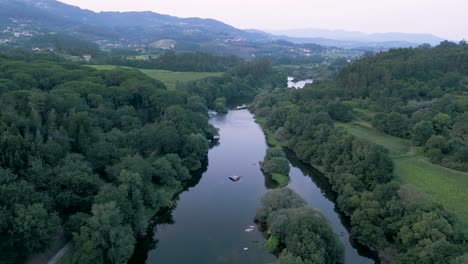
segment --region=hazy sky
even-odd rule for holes
[[[468,39],[468,0],[60,0],[60,1],[96,11],[150,11],[182,17],[194,17],[211,18],[219,20],[239,28],[272,29],[314,28],[356,30],[369,33],[379,32],[431,33],[441,37],[455,40]]]

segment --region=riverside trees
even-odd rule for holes
[[[274,245],[269,245],[271,251],[279,253],[279,264],[302,263],[327,263],[332,264],[342,261],[343,251],[342,246],[338,239],[331,229],[326,220],[318,211],[308,207],[303,199],[297,194],[289,188],[280,188],[280,189],[269,191],[262,197],[261,206],[257,210],[255,219],[261,224],[267,226],[270,233],[269,243]],[[277,242],[272,243],[273,240]]]
[[[264,60],[242,63],[221,77],[191,83],[174,90],[167,90],[164,84],[135,70],[119,69],[100,71],[64,61],[50,54],[31,54],[15,51],[8,56],[0,55],[0,103],[2,107],[0,114],[0,255],[5,263],[17,263],[30,253],[45,250],[58,228],[63,224],[67,238],[72,236],[75,243],[74,259],[78,263],[122,263],[130,259],[136,239],[145,235],[147,221],[161,208],[174,206],[174,195],[183,189],[184,181],[190,180],[192,171],[201,169],[208,152],[208,141],[217,135],[216,129],[208,123],[207,106],[213,107],[215,99],[225,97],[227,102],[234,99],[254,95],[258,90],[278,86],[286,81],[275,75],[268,61]]]
[[[27,254],[45,249],[60,225],[64,223],[68,236],[73,235],[76,247],[74,258],[77,263],[121,263],[127,261],[133,252],[135,240],[144,234],[149,217],[182,189],[182,182],[190,178],[189,172],[200,169],[208,151],[208,139],[215,135],[216,131],[208,122],[206,110],[201,99],[190,98],[188,94],[180,91],[167,91],[163,84],[138,72],[119,69],[108,71],[100,71],[57,60],[36,60],[34,55],[29,61],[0,57],[1,80],[0,99],[2,107],[0,114],[0,253],[3,261],[12,263],[20,261]]]
[[[374,86],[366,86],[364,82],[354,83],[362,78],[367,78],[364,72],[371,72],[373,68],[365,64],[375,60],[383,64],[392,62],[396,64],[403,62],[391,56],[401,57],[405,54],[415,60],[422,58],[413,54],[424,54],[428,61],[436,55],[446,52],[452,56],[463,58],[467,56],[465,43],[448,47],[436,47],[433,52],[406,49],[382,53],[373,58],[366,58],[344,70],[336,82],[328,82],[316,83],[301,90],[287,89],[278,89],[269,93],[262,93],[257,96],[252,108],[259,117],[265,118],[266,127],[271,131],[304,162],[317,166],[326,173],[333,188],[337,193],[337,202],[339,209],[351,219],[351,235],[363,244],[378,252],[383,260],[399,263],[447,263],[454,261],[466,251],[466,235],[462,232],[461,224],[455,216],[427,198],[418,191],[398,184],[394,179],[392,161],[387,150],[380,146],[354,137],[341,128],[334,126],[334,116],[342,107],[330,107],[330,102],[334,102],[362,96],[362,105],[370,104],[386,113],[388,104],[382,100],[391,100],[405,92],[407,86],[390,86],[380,79],[372,80]],[[431,93],[433,97],[430,105],[423,101],[417,103],[404,99],[398,99],[394,109],[404,110],[417,105],[420,109],[412,113],[411,119],[418,120],[411,135],[415,141],[421,145],[427,145],[427,151],[436,157],[443,153],[447,153],[451,161],[459,158],[458,153],[465,148],[463,126],[457,123],[457,130],[448,133],[451,122],[444,113],[458,120],[463,120],[463,110],[455,110],[453,103],[445,97],[437,97],[435,93]],[[399,114],[385,114],[385,126],[393,133],[408,137],[408,132],[401,129],[400,125],[409,120]],[[459,60],[453,65],[449,64],[448,54],[437,58],[439,64],[427,66],[431,68],[459,70],[466,69],[463,65],[468,60]],[[445,87],[446,91],[461,89],[464,80],[458,79]],[[457,147],[449,151],[444,143],[449,141],[458,143]],[[415,76],[422,74],[420,78],[433,78],[420,70]],[[391,91],[391,95],[383,94],[372,96],[382,92],[381,88]],[[464,167],[467,163],[459,160],[459,166]],[[430,86],[432,91],[438,90],[436,86]],[[440,148],[440,152],[430,150]],[[293,256],[288,256],[290,260],[294,260]]]

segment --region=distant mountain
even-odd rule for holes
[[[56,39],[69,42],[74,39],[81,39],[89,43],[79,45],[95,50],[92,44],[97,44],[100,49],[131,49],[135,51],[140,51],[151,48],[172,49],[176,51],[200,51],[226,55],[236,55],[242,57],[273,56],[278,59],[287,58],[284,63],[299,59],[304,63],[315,62],[320,62],[326,59],[330,52],[336,52],[336,48],[327,48],[317,45],[309,44],[298,44],[281,40],[261,31],[250,31],[238,29],[217,20],[196,18],[182,18],[150,12],[95,12],[66,4],[55,0],[0,0],[0,48],[2,43],[8,46],[19,46],[39,50],[60,46]],[[340,56],[356,57],[360,55],[359,51],[345,54],[341,51]],[[83,50],[76,47],[75,51]]]
[[[95,12],[70,5],[54,0],[0,0],[0,45],[4,44],[14,46],[20,43],[28,48],[37,49],[44,49],[56,33],[68,35],[72,38],[61,37],[65,39],[80,39],[91,42],[101,49],[110,49],[129,48],[136,51],[150,48],[173,49],[177,51],[201,51],[222,54],[232,54],[243,57],[270,56],[283,59],[282,63],[290,63],[293,58],[296,62],[300,59],[303,63],[320,62],[324,59],[335,58],[337,54],[351,59],[362,54],[362,50],[382,50],[395,47],[404,47],[416,45],[423,42],[436,43],[437,39],[424,35],[405,35],[395,33],[367,35],[357,32],[339,32],[332,33],[325,31],[316,32],[308,30],[299,30],[283,32],[278,32],[286,36],[280,36],[258,30],[241,30],[214,19],[188,18],[182,18],[151,12]],[[86,46],[94,49],[91,44],[81,45]],[[319,33],[319,37],[310,37]],[[356,50],[344,50],[339,48],[352,49]],[[75,50],[80,50],[78,46]],[[41,45],[36,42],[40,41]]]
[[[412,46],[427,43],[433,45],[438,44],[445,39],[429,34],[398,33],[394,32],[386,33],[375,33],[369,34],[357,31],[335,30],[328,30],[322,29],[309,28],[305,29],[279,30],[272,30],[267,32],[275,35],[279,35],[283,36],[289,40],[295,42],[308,42],[313,41],[318,44],[327,45],[333,42],[335,46],[342,47],[377,46]]]
[[[373,42],[356,41],[346,40],[339,40],[333,39],[319,38],[291,37],[283,35],[269,35],[273,39],[279,39],[289,41],[296,44],[302,44],[313,43],[319,45],[332,47],[336,47],[346,49],[353,49],[370,51],[373,50],[387,50],[393,48],[402,48],[418,46],[423,43],[415,43],[403,41],[395,41]]]
[[[216,20],[196,18],[182,18],[150,12],[102,12],[98,13],[62,3],[54,0],[0,0],[0,33],[3,32],[3,37],[8,33],[16,38],[42,33],[59,32],[75,35],[94,41],[130,44],[149,44],[162,39],[170,39],[176,41],[180,47],[188,47],[195,49],[220,43],[246,41],[267,41],[263,35],[252,33],[238,29]]]

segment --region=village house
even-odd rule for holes
[[[88,62],[92,59],[92,55],[90,54],[83,54],[82,57],[83,60],[87,62]]]

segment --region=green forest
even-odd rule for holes
[[[253,101],[250,107],[270,144],[260,168],[281,187],[288,185],[289,162],[282,148],[291,149],[298,159],[319,169],[329,181],[336,196],[337,207],[350,226],[351,237],[375,252],[383,263],[462,263],[468,249],[468,217],[466,213],[468,156],[468,43],[443,42],[436,47],[422,46],[366,55],[351,64],[342,58],[330,64],[296,67],[288,65],[274,67],[268,58],[243,60],[233,57],[219,57],[202,53],[182,53],[166,52],[157,58],[146,60],[130,60],[119,55],[104,57],[102,61],[113,66],[95,68],[68,61],[60,54],[52,52],[33,53],[14,49],[0,56],[0,252],[2,263],[20,263],[33,253],[47,250],[58,231],[74,244],[69,260],[73,263],[126,263],[133,254],[136,242],[146,236],[148,223],[159,211],[176,206],[178,194],[185,190],[194,175],[206,169],[208,150],[218,136],[218,130],[209,123],[209,109],[225,115],[233,105]],[[301,263],[342,263],[344,249],[324,216],[286,187],[265,193],[254,220],[269,232],[265,249],[277,256],[280,264]],[[160,80],[165,73],[145,74],[142,68],[178,71],[212,72],[170,86]],[[286,89],[289,74],[312,77],[316,81],[302,89]],[[113,64],[141,68],[117,67]]]
[[[138,71],[120,68],[109,70],[98,70],[65,61],[51,54],[40,55],[17,52],[0,56],[0,100],[2,107],[0,114],[0,253],[3,263],[18,263],[31,253],[46,250],[57,230],[63,229],[66,237],[74,241],[73,263],[124,263],[132,256],[136,240],[145,235],[148,222],[159,209],[173,206],[175,195],[181,191],[193,172],[202,169],[207,157],[210,142],[218,133],[208,122],[208,107],[213,107],[218,97],[229,101],[253,95],[260,89],[257,84],[268,86],[278,82],[268,61],[249,62],[238,66],[222,76],[194,83],[176,90],[167,90],[164,84]]]
[[[396,49],[363,58],[343,69],[335,79],[315,83],[300,90],[290,89],[277,89],[272,92],[263,92],[257,96],[251,108],[259,118],[264,119],[263,126],[274,134],[275,139],[285,147],[292,150],[299,159],[316,167],[325,173],[337,195],[337,206],[351,222],[351,235],[361,243],[378,252],[382,261],[394,263],[462,263],[462,256],[467,249],[467,225],[460,216],[442,207],[438,201],[430,198],[422,190],[410,185],[402,185],[395,175],[395,167],[390,150],[383,144],[368,139],[368,136],[359,136],[359,131],[351,134],[344,124],[364,122],[387,134],[410,140],[412,145],[433,163],[466,172],[468,161],[468,134],[466,105],[467,99],[466,94],[468,82],[468,46],[465,42],[457,43],[444,42],[433,48],[423,46],[412,49]]]

